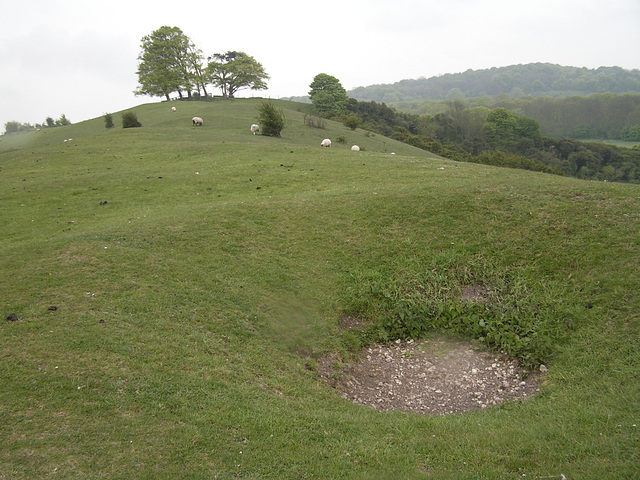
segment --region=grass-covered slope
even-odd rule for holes
[[[281,139],[250,135],[258,99],[232,102],[190,103],[145,105],[135,109],[143,128],[105,130],[103,118],[35,134],[0,154],[0,217],[2,221],[0,304],[0,478],[378,478],[633,478],[640,475],[639,390],[639,186],[592,182],[441,160],[414,148],[328,122],[326,131],[304,127],[302,106],[283,103],[289,123]],[[370,323],[370,339],[438,326],[471,336],[549,368],[543,391],[536,398],[471,414],[435,418],[383,413],[347,402],[317,380],[316,358],[329,351],[345,355],[368,339],[341,334],[337,326],[342,314],[359,315]],[[458,299],[461,287],[480,284],[491,292],[486,306],[469,305]],[[348,139],[325,150],[318,146],[323,137]],[[204,128],[191,127],[193,115],[204,117]],[[366,150],[349,151],[355,142]]]

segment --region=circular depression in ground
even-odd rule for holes
[[[382,411],[404,411],[427,415],[442,415],[467,412],[483,409],[509,401],[522,401],[536,394],[539,390],[542,379],[540,371],[530,372],[519,366],[517,361],[457,339],[438,337],[419,341],[397,341],[388,345],[374,345],[361,351],[358,360],[347,364],[339,363],[335,356],[327,356],[319,361],[319,374],[323,380],[337,390],[343,398]]]

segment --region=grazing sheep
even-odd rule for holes
[[[259,132],[259,125],[255,124],[252,124],[251,127],[251,132],[254,134],[252,135],[256,135],[257,132]]]
[[[360,149],[361,148],[357,145],[353,145],[351,148],[352,151],[359,151]]]
[[[331,146],[331,140],[329,139],[325,139],[321,142],[321,146],[323,147],[327,147],[327,148]]]
[[[177,110],[175,106],[171,108],[172,112],[175,112]]]
[[[199,117],[194,117],[192,118],[193,126],[203,126],[203,119]]]

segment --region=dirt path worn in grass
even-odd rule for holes
[[[468,342],[440,337],[422,341],[397,341],[390,345],[375,345],[360,351],[359,360],[346,365],[338,363],[334,357],[326,357],[319,362],[319,372],[322,379],[334,388],[343,398],[383,411],[399,410],[427,415],[442,415],[466,412],[491,407],[508,400],[521,401],[537,393],[543,376],[538,372],[529,372],[519,367],[517,361],[475,347]]]

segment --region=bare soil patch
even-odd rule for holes
[[[419,341],[398,341],[389,345],[374,345],[360,352],[358,361],[343,365],[334,357],[324,357],[319,363],[319,373],[324,382],[332,386],[343,398],[383,411],[404,411],[427,415],[443,415],[467,412],[491,407],[506,401],[521,401],[538,393],[542,379],[541,372],[531,372],[521,368],[516,360],[479,348],[468,342],[442,337]]]

